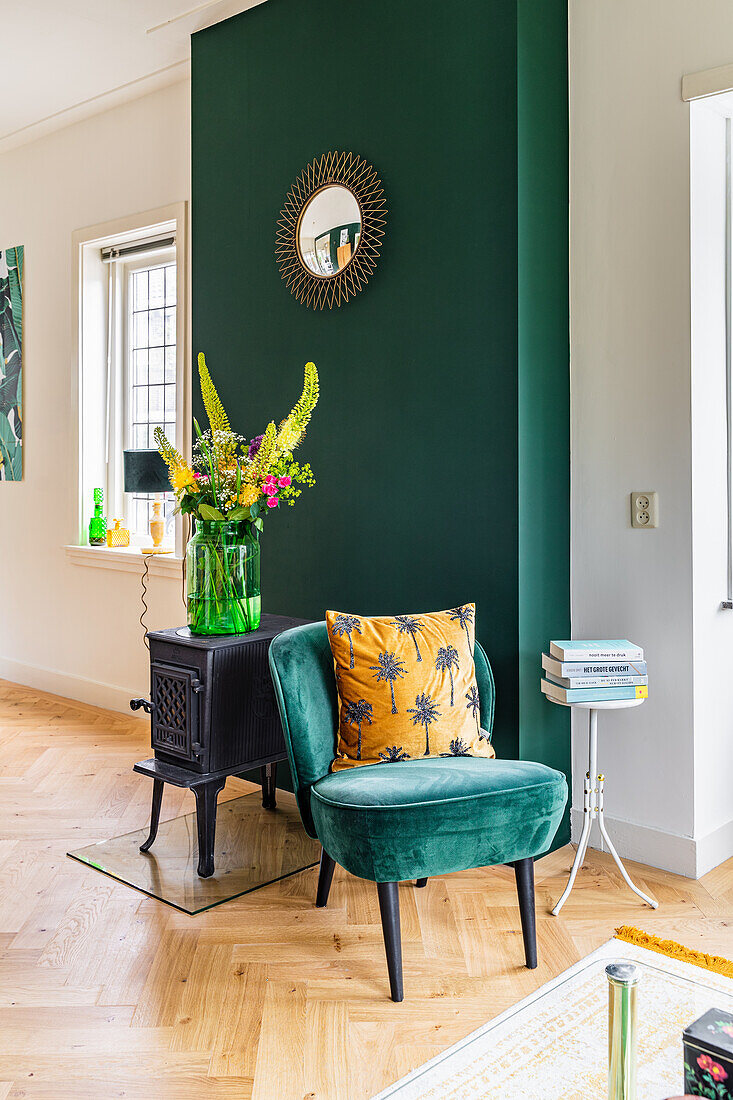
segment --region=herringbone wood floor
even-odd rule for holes
[[[0,883],[0,1096],[33,1100],[194,1100],[235,1097],[239,1100],[362,1100],[454,1042],[605,941],[619,923],[629,923],[729,957],[733,954],[733,860],[697,882],[632,864],[635,878],[661,902],[653,913],[629,893],[607,857],[593,852],[560,919],[548,914],[570,868],[570,847],[540,861],[536,868],[540,965],[533,973],[524,968],[512,872],[502,867],[468,872],[429,882],[427,889],[400,888],[407,1000],[396,1006],[389,999],[375,888],[337,871],[328,910],[314,910],[315,869],[193,918],[179,913],[64,857],[67,849],[144,826],[149,812],[150,784],[130,768],[149,749],[145,723],[0,681]],[[189,795],[166,787],[163,817],[190,812]],[[252,788],[232,780],[222,798]]]

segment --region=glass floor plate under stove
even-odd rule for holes
[[[219,803],[216,823],[215,874],[205,880],[196,873],[198,854],[196,816],[194,812],[168,821],[161,821],[156,839],[148,853],[141,853],[138,848],[148,838],[148,827],[71,851],[68,855],[122,882],[188,913],[197,913],[312,866],[320,860],[320,844],[308,837],[303,828],[293,793],[278,790],[276,810],[265,810],[262,805],[260,789],[249,794]]]
[[[505,1100],[608,1100],[608,983],[604,970],[610,961],[633,960],[642,970],[638,991],[637,1100],[662,1100],[683,1094],[683,1056],[682,1035],[684,1028],[712,1008],[733,1012],[733,982],[718,975],[614,940],[545,987],[379,1095],[375,1100],[484,1100],[490,1097]]]

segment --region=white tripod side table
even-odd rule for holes
[[[659,903],[648,896],[632,882],[608,834],[604,819],[604,776],[597,771],[597,723],[599,710],[625,709],[643,704],[644,699],[583,702],[565,704],[549,697],[556,704],[589,711],[589,765],[584,782],[584,816],[582,829],[568,882],[562,895],[553,909],[552,914],[557,916],[572,890],[578,871],[582,865],[586,854],[593,818],[597,818],[602,837],[628,886],[644,901],[655,910]]]

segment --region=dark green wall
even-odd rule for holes
[[[569,378],[567,0],[518,0],[518,116],[519,426],[518,435],[519,501],[519,643],[520,757],[539,759],[570,774],[569,745],[569,715],[565,708],[549,704],[538,689],[538,655],[551,637],[570,637],[569,480],[570,384]],[[556,842],[569,839],[569,808]]]
[[[515,0],[398,0],[272,0],[193,37],[193,349],[203,350],[236,429],[250,435],[285,415],[298,395],[305,359],[318,363],[322,399],[298,457],[311,461],[319,483],[293,508],[268,520],[263,539],[263,605],[268,611],[320,618],[328,606],[367,614],[430,610],[476,600],[479,636],[490,655],[498,684],[496,743],[500,756],[526,755],[520,717],[520,645],[535,645],[533,682],[522,686],[539,700],[539,651],[549,635],[563,633],[567,619],[567,540],[549,600],[554,618],[520,615],[520,569],[528,576],[542,564],[542,523],[537,546],[522,554],[525,531],[520,493],[540,456],[520,445],[522,310],[552,316],[551,347],[531,367],[549,393],[567,377],[567,305],[554,292],[542,301],[546,271],[568,263],[557,244],[567,236],[567,170],[542,142],[539,186],[551,185],[545,211],[557,225],[557,233],[524,223],[518,201],[531,186],[522,182],[521,141],[527,128],[518,115],[522,23]],[[314,157],[331,150],[352,150],[373,163],[383,179],[389,214],[382,258],[368,288],[340,309],[315,313],[295,301],[282,281],[274,258],[275,220],[292,181]],[[541,38],[525,48],[544,52],[561,147],[566,145],[565,18],[559,4],[549,0]],[[558,484],[542,485],[542,515],[559,511],[552,532],[567,526],[568,414],[560,397],[550,406],[552,450],[539,465],[555,465]],[[531,735],[532,754],[569,768],[568,733],[543,704]],[[547,256],[526,288],[517,266],[536,231]],[[541,402],[532,409],[532,431],[543,425]]]

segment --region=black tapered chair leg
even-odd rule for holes
[[[262,804],[263,808],[271,810],[276,809],[276,793],[277,763],[269,763],[260,767],[262,794]]]
[[[319,877],[317,890],[316,907],[326,907],[336,864],[326,851],[322,848],[320,863]]]
[[[153,788],[151,817],[149,834],[146,840],[140,847],[140,852],[147,852],[152,845],[157,835],[164,785],[164,781],[155,777],[153,780]]]
[[[400,1003],[403,999],[403,981],[401,939],[398,886],[397,882],[377,883],[379,903],[389,976],[391,997],[393,1001]]]
[[[423,878],[416,880],[416,887],[421,888],[425,887],[427,885],[428,879],[426,878]]]
[[[526,961],[526,966],[530,969],[537,968],[537,954],[535,908],[534,871],[534,859],[526,858],[513,863],[516,881]]]

